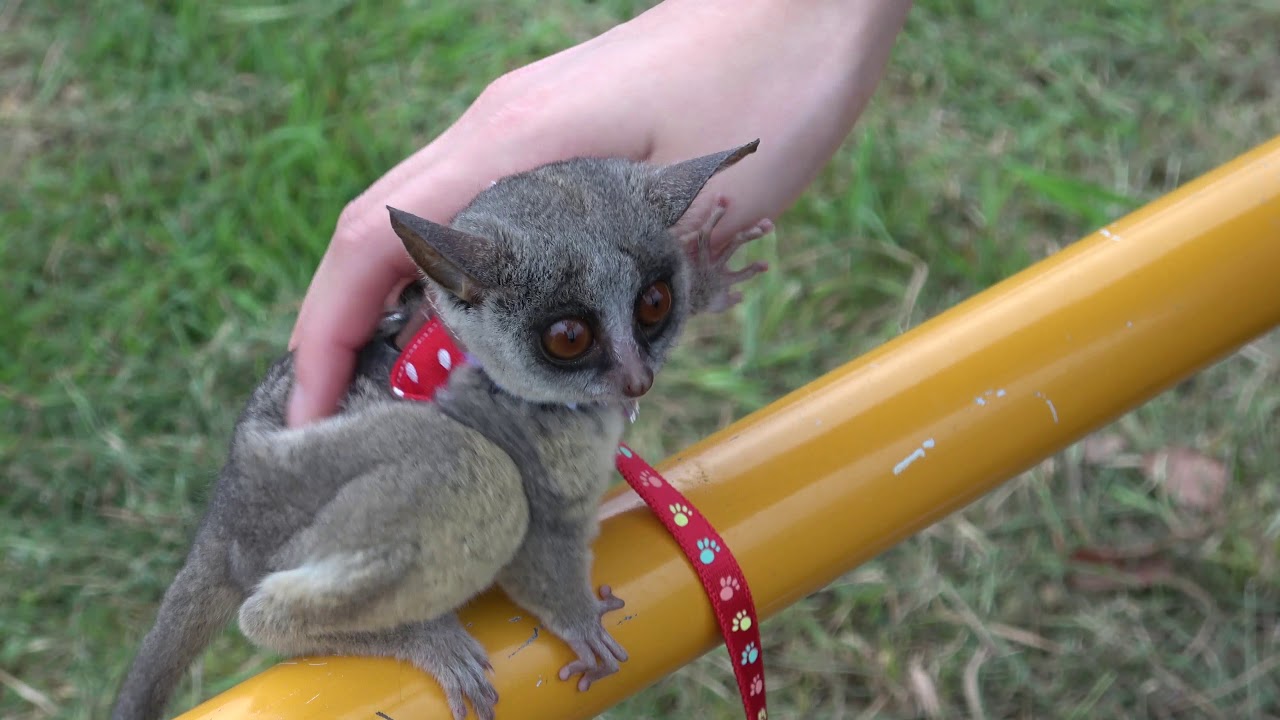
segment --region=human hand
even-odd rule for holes
[[[350,381],[357,350],[368,340],[383,308],[418,272],[387,221],[388,204],[444,224],[493,180],[573,156],[619,156],[659,163],[679,161],[759,137],[762,144],[750,161],[725,171],[711,181],[699,202],[719,194],[733,199],[715,234],[730,237],[761,217],[775,216],[790,205],[820,171],[850,131],[877,84],[911,1],[741,2],[737,0],[667,0],[638,17],[588,41],[502,76],[485,89],[470,108],[440,136],[391,170],[345,208],[303,302],[290,342],[297,379],[288,410],[288,423],[295,427],[331,414]]]

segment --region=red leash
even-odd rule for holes
[[[616,456],[616,466],[620,474],[645,502],[673,537],[697,573],[715,613],[731,659],[747,720],[767,720],[762,651],[756,611],[745,576],[726,543],[701,513],[651,466],[624,444],[620,444]],[[466,359],[437,318],[432,317],[419,330],[394,364],[390,379],[392,391],[398,396],[414,401],[432,401],[437,389],[445,383],[452,369],[465,363]]]
[[[695,569],[715,612],[734,670],[740,694],[748,720],[765,720],[767,716],[765,697],[763,660],[756,611],[745,576],[725,542],[701,513],[697,512],[684,496],[672,486],[653,468],[625,445],[620,444],[616,458],[617,468],[627,482],[646,503],[674,538]]]

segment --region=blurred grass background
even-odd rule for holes
[[[247,390],[285,342],[295,309],[344,203],[457,116],[490,78],[598,32],[648,5],[624,0],[357,3],[343,0],[280,4],[113,1],[98,3],[0,1],[0,238],[3,261],[0,368],[0,718],[102,717],[160,596],[179,565]],[[757,252],[776,263],[732,319],[701,323],[648,402],[633,436],[653,457],[675,450],[1280,132],[1280,1],[1100,0],[1091,4],[918,1],[871,107],[832,165]],[[1280,718],[1280,336],[1273,333],[764,624],[775,718]],[[607,714],[610,719],[739,716],[728,660],[719,649]],[[175,712],[228,687],[273,663],[229,629],[182,686]],[[1108,576],[1083,575],[1072,555],[1114,568]]]

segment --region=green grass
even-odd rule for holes
[[[0,299],[0,463],[0,717],[101,717],[160,596],[179,565],[244,395],[287,337],[293,313],[342,206],[382,172],[438,132],[497,74],[598,32],[642,6],[634,2],[326,2],[275,5],[117,2],[92,22],[50,3],[0,1]],[[1275,51],[1280,3],[1111,0],[1090,4],[919,1],[874,103],[839,155],[761,251],[777,262],[729,322],[702,323],[647,404],[635,434],[653,454],[676,450],[1279,132],[1280,82]],[[800,603],[763,627],[775,718],[974,717],[1003,718],[1280,717],[1280,336],[1272,334],[1114,423],[1130,451],[1097,465],[1075,446]],[[611,719],[739,716],[727,660],[718,650],[608,713]],[[1230,486],[1212,522],[1197,522],[1161,495],[1131,458],[1181,444],[1226,463]],[[1082,587],[1068,556],[1076,546],[1125,547],[1157,542],[1175,580],[1148,588]],[[228,629],[185,684],[176,703],[188,706],[261,670],[272,661]]]

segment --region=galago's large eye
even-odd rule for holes
[[[575,318],[566,318],[553,323],[542,334],[542,344],[547,354],[554,359],[564,361],[570,361],[582,356],[592,347],[594,339],[591,331],[585,323]]]
[[[636,303],[636,316],[641,326],[650,327],[658,325],[667,317],[672,305],[672,300],[670,288],[666,282],[660,280],[654,283],[641,293]]]

